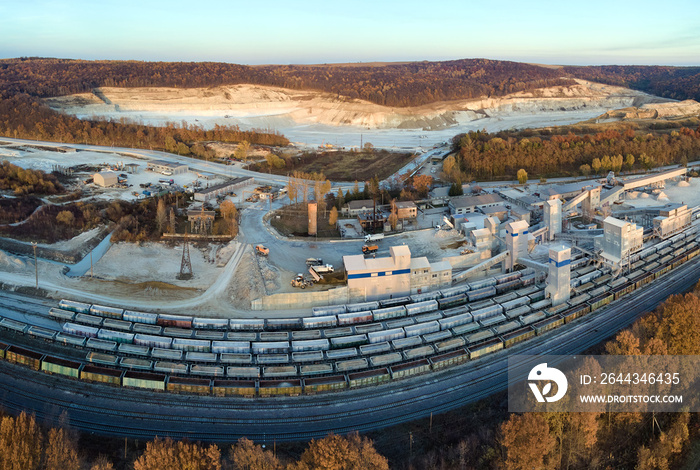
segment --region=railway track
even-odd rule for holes
[[[651,309],[672,293],[681,292],[693,286],[700,274],[700,261],[694,259],[644,288],[631,298],[624,298],[598,313],[577,320],[571,324],[511,348],[461,366],[377,387],[333,393],[289,398],[273,398],[239,399],[158,394],[155,399],[152,393],[118,389],[70,381],[23,369],[22,377],[13,377],[16,366],[0,363],[0,401],[9,410],[33,409],[41,419],[56,419],[49,410],[53,407],[68,410],[73,426],[89,432],[138,438],[168,435],[177,438],[185,437],[211,441],[227,441],[244,435],[259,441],[275,440],[301,440],[323,436],[329,432],[366,431],[417,419],[432,413],[440,413],[486,397],[505,388],[505,364],[510,354],[568,354],[580,352],[608,337],[631,323],[642,313]],[[300,422],[306,429],[302,432],[295,432]]]

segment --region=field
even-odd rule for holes
[[[255,171],[268,172],[284,175],[296,170],[306,173],[322,173],[329,179],[333,181],[365,181],[377,176],[380,180],[388,177],[398,171],[415,156],[411,153],[401,153],[384,150],[376,150],[369,152],[343,151],[306,152],[298,156],[288,158],[286,167],[270,169],[268,164],[264,162],[255,164],[249,168]]]

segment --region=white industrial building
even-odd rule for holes
[[[450,200],[448,204],[450,209],[451,214],[462,214],[475,212],[478,209],[493,207],[505,204],[505,201],[497,194],[482,194],[484,195],[472,196],[465,196],[455,197]]]
[[[93,175],[93,182],[99,186],[105,187],[109,187],[114,186],[118,184],[118,176],[116,172],[110,171],[103,171]]]
[[[554,306],[561,304],[569,300],[570,296],[570,274],[571,248],[564,245],[556,245],[549,248],[549,272],[547,280],[547,285],[545,289],[546,294],[551,298],[552,304]]]
[[[653,218],[654,234],[662,239],[667,238],[681,231],[690,226],[691,222],[691,212],[685,204],[669,204],[660,210],[659,216]]]
[[[390,256],[382,258],[371,258],[367,259],[362,255],[343,256],[343,261],[347,274],[349,294],[351,299],[375,300],[418,293],[451,285],[452,269],[449,262],[431,263],[424,257],[412,259],[409,247],[404,245],[390,247]]]
[[[187,165],[179,163],[175,163],[163,160],[152,160],[147,163],[147,170],[153,171],[159,173],[166,175],[173,175],[186,173],[190,170]]]
[[[214,199],[218,196],[228,194],[241,187],[253,182],[253,179],[249,177],[239,177],[234,179],[225,181],[225,182],[202,189],[197,190],[194,194],[194,200],[204,202]]]
[[[624,260],[631,254],[642,248],[643,244],[643,227],[637,227],[636,224],[614,218],[609,216],[603,222],[604,234],[595,238],[596,250],[602,250],[601,256],[613,264],[624,264]]]
[[[505,266],[508,272],[512,271],[519,258],[525,256],[528,252],[529,242],[532,236],[529,232],[529,224],[526,222],[521,220],[519,221],[510,222],[505,226],[506,238],[505,236],[506,248],[509,253]]]

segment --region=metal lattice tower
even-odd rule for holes
[[[193,272],[191,263],[190,259],[188,243],[187,237],[187,233],[185,233],[184,242],[183,252],[180,271],[176,279],[183,280],[190,280],[193,276]]]

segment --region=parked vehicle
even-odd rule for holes
[[[269,254],[269,249],[263,245],[256,245],[255,248],[256,254],[263,256],[268,256]]]
[[[318,273],[330,273],[334,272],[334,270],[333,266],[329,264],[324,264],[326,265],[312,266],[312,269]]]
[[[362,247],[362,250],[363,254],[376,253],[378,250],[378,245],[366,245]]]
[[[365,236],[365,242],[376,241],[378,241],[384,239],[384,234],[382,233],[378,234],[370,234]]]
[[[309,266],[318,266],[323,265],[323,260],[319,258],[308,258],[306,261],[306,265]]]
[[[304,278],[303,274],[299,273],[301,274],[297,274],[296,278],[291,281],[291,285],[294,287],[298,287],[302,289],[313,286],[313,282],[310,280]]]

